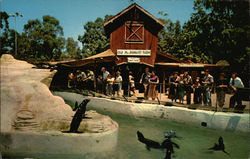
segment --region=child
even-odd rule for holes
[[[117,90],[117,95],[120,96],[121,89],[122,85],[122,76],[121,76],[119,71],[116,72],[115,85],[117,85],[117,89],[116,92]]]
[[[201,104],[202,102],[202,95],[201,97],[202,91],[200,81],[200,77],[197,77],[193,85],[194,91],[194,104]]]
[[[107,95],[112,95],[113,89],[113,84],[115,79],[114,79],[113,75],[109,74],[107,77],[108,89]]]

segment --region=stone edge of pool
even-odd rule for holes
[[[3,155],[15,152],[16,153],[20,153],[24,152],[35,153],[59,154],[79,154],[105,152],[114,151],[117,145],[118,129],[114,129],[109,131],[101,133],[84,133],[80,134],[68,133],[63,133],[58,131],[36,132],[29,133],[25,132],[26,133],[20,132],[16,133],[7,132],[1,133],[1,148]]]
[[[115,100],[105,99],[107,98],[90,97],[86,97],[91,99],[89,106],[93,108],[107,111],[131,116],[136,118],[139,117],[159,119],[165,119],[178,122],[183,123],[189,124],[197,126],[201,126],[201,122],[206,123],[206,127],[214,129],[234,131],[245,132],[250,132],[249,127],[249,114],[245,113],[245,114],[230,113],[220,112],[216,112],[201,110],[193,110],[185,108],[178,107],[172,106],[171,107],[167,106],[153,104],[133,103]],[[58,92],[54,91],[53,94],[61,97],[65,100],[76,101],[80,102],[85,96],[79,94],[66,92]]]

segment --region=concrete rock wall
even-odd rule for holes
[[[128,115],[135,118],[139,117],[160,119],[164,119],[197,126],[201,126],[201,123],[204,122],[206,123],[208,128],[219,129],[224,130],[235,131],[250,132],[249,125],[249,114],[226,113],[222,112],[217,112],[198,110],[193,110],[185,108],[176,107],[172,106],[173,107],[168,107],[161,105],[150,104],[136,103],[132,103],[114,100],[106,99],[102,98],[90,97],[91,101],[89,104],[93,108],[111,112],[123,114]],[[77,101],[84,97],[78,94],[66,92],[54,92],[54,94],[60,96],[66,100],[71,101]]]
[[[45,120],[49,120],[68,121],[72,119],[73,112],[69,106],[65,103],[63,99],[59,97],[53,96],[46,85],[40,82],[43,79],[53,73],[48,70],[42,69],[37,69],[33,68],[34,66],[24,61],[15,60],[11,55],[5,54],[1,58],[1,66],[0,64],[1,72],[1,132],[6,132],[27,128],[27,130],[38,127],[39,123]]]
[[[64,154],[81,154],[85,153],[109,151],[114,150],[117,144],[118,128],[118,124],[109,117],[99,114],[94,111],[90,111],[86,112],[88,118],[82,120],[79,130],[80,131],[86,132],[77,134],[73,133],[65,133],[61,132],[69,130],[69,126],[74,113],[69,105],[65,104],[64,100],[60,97],[53,95],[46,84],[50,84],[48,82],[42,83],[42,80],[53,75],[54,74],[47,69],[38,69],[24,61],[15,60],[11,55],[5,54],[0,58],[1,79],[0,77],[1,87],[1,111],[0,148],[2,153],[29,152],[33,153]]]

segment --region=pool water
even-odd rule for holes
[[[157,120],[153,119],[139,118],[135,119],[124,115],[116,114],[112,114],[98,111],[101,113],[109,115],[111,118],[119,123],[119,133],[117,150],[117,154],[121,156],[120,158],[133,159],[164,159],[165,155],[165,150],[152,149],[149,151],[146,149],[144,144],[139,142],[136,134],[137,130],[141,131],[145,137],[151,139],[155,141],[162,142],[164,139],[164,133],[172,129],[175,130],[178,136],[183,137],[180,139],[171,139],[180,146],[180,150],[175,148],[175,152],[172,157],[176,159],[229,159],[227,158],[236,159],[246,159],[249,157],[250,143],[249,144],[250,135],[246,133],[242,133],[226,131],[222,131],[209,129],[205,127],[197,127],[164,120]],[[221,151],[211,151],[207,149],[213,147],[214,143],[218,143],[218,139],[221,135],[224,138],[225,150],[231,155],[229,156]]]
[[[108,115],[119,124],[119,129],[118,144],[116,150],[113,152],[89,154],[77,155],[70,155],[30,154],[13,154],[5,158],[46,158],[61,159],[65,158],[69,159],[73,159],[77,158],[82,159],[164,159],[165,155],[165,150],[153,149],[150,151],[147,150],[144,144],[139,142],[137,139],[137,130],[143,133],[145,137],[150,139],[161,143],[164,139],[164,133],[172,129],[175,130],[178,136],[183,137],[180,139],[172,139],[173,142],[177,143],[180,147],[180,149],[174,148],[175,152],[172,156],[172,159],[249,159],[250,142],[249,144],[250,135],[247,133],[243,133],[227,131],[215,130],[200,126],[198,127],[169,121],[160,119],[134,118],[129,116],[96,110],[102,114]],[[218,143],[218,139],[221,135],[224,139],[225,149],[230,155],[230,156],[226,154],[221,151],[213,151],[207,149],[213,147],[214,143]]]

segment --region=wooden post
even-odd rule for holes
[[[165,95],[165,72],[163,68],[163,88],[162,86],[163,91],[162,91]]]

